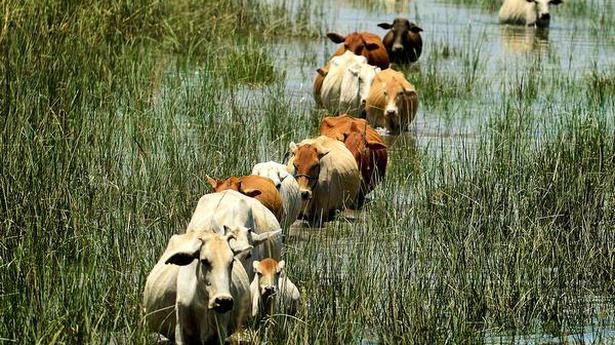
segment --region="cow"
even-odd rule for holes
[[[399,17],[395,19],[392,24],[386,23],[382,23],[378,24],[379,27],[390,30],[384,35],[382,40],[388,54],[391,63],[406,64],[416,62],[420,56],[422,51],[422,39],[420,33],[424,30],[415,24],[410,22],[408,19]]]
[[[284,214],[281,224],[283,229],[287,229],[298,217],[301,210],[302,203],[299,191],[299,186],[296,180],[290,174],[285,165],[272,161],[258,163],[254,166],[251,173],[253,175],[265,177],[271,179],[279,192],[281,197]]]
[[[283,313],[289,315],[295,315],[300,301],[300,293],[296,285],[284,274],[285,261],[277,261],[273,259],[266,259],[262,261],[253,261],[253,270],[257,273],[250,285],[250,289],[252,300],[252,317],[259,318],[266,316],[271,316],[275,313]]]
[[[409,125],[415,118],[418,107],[418,96],[415,87],[406,80],[403,73],[395,71],[391,69],[387,69],[378,73],[375,78],[369,93],[366,106],[367,120],[370,125],[374,127],[382,127],[391,133],[398,134],[402,131],[406,131]]]
[[[279,221],[282,220],[284,213],[281,196],[272,180],[267,177],[257,176],[249,175],[251,176],[233,177],[235,176],[222,180],[217,180],[207,176],[207,180],[215,192],[220,192],[226,190],[235,190],[247,196],[252,197],[258,200],[274,214]]]
[[[549,5],[558,5],[562,3],[562,0],[505,0],[502,5],[499,11],[499,21],[504,24],[524,25],[540,27],[541,28],[547,28],[550,23]]]
[[[344,55],[333,57],[328,65],[328,71],[323,80],[320,92],[320,103],[327,109],[332,112],[336,113],[345,111],[347,109],[340,109],[343,83],[345,78],[347,78],[346,84],[351,84],[351,76],[347,76],[346,72],[350,66],[360,63],[367,65],[367,59],[362,56],[356,55],[349,51],[348,51],[343,54]],[[348,91],[344,94],[348,99]],[[353,79],[358,80],[358,75]]]
[[[224,235],[208,231],[203,231],[171,236],[166,249],[154,269],[159,275],[156,280],[150,280],[149,275],[144,292],[144,304],[148,323],[151,329],[180,344],[206,344],[219,342],[226,339],[238,330],[251,311],[250,281],[244,267],[235,257],[237,253],[232,250],[229,241],[235,237],[232,233]],[[171,305],[166,301],[161,305],[154,304],[162,300],[155,298],[163,295],[172,300]]]
[[[301,218],[309,221],[311,225],[318,225],[325,221],[333,219],[336,211],[346,206],[352,207],[360,187],[360,177],[356,161],[344,144],[334,139],[324,136],[310,139],[306,139],[298,144],[291,142],[289,146],[291,154],[288,164],[289,171],[297,180],[304,205],[302,211]]]
[[[342,115],[335,117],[325,117],[321,124],[320,131],[321,136],[322,134],[343,142],[355,158],[362,178],[361,189],[358,195],[358,204],[362,204],[366,195],[373,190],[377,183],[384,179],[388,158],[387,147],[382,138],[373,128],[368,125],[366,120],[362,119],[357,119],[347,115]]]
[[[366,57],[369,64],[384,69],[389,68],[389,59],[387,51],[383,44],[383,43],[379,36],[368,32],[353,32],[344,37],[337,33],[328,33],[327,37],[335,43],[342,44],[333,55],[338,56],[343,55],[345,51],[350,51],[357,55],[361,55]]]
[[[356,63],[351,65],[345,70],[341,86],[339,105],[340,112],[345,112],[352,115],[361,116],[364,114],[366,101],[372,82],[378,72],[380,72],[380,68],[372,66],[366,63]]]
[[[207,230],[220,233],[227,233],[229,229],[246,229],[250,231],[238,231],[236,238],[242,239],[242,243],[255,241],[258,236],[270,237],[264,240],[264,244],[253,249],[250,257],[242,262],[251,280],[253,276],[251,260],[259,260],[270,257],[279,260],[281,255],[282,241],[280,237],[281,227],[276,217],[257,200],[232,190],[227,190],[217,193],[207,194],[201,197],[186,230],[187,233],[196,232]]]

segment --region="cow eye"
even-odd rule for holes
[[[202,259],[201,262],[202,265],[207,268],[211,267],[211,263],[206,259]]]

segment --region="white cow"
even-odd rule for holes
[[[147,322],[152,329],[179,344],[204,344],[226,339],[239,329],[251,310],[251,302],[248,277],[241,263],[234,257],[235,253],[231,248],[229,241],[234,238],[233,234],[224,235],[205,231],[172,236],[165,251],[155,267],[158,273],[158,279],[152,280],[148,277],[144,293],[144,302]],[[159,297],[164,295],[174,300],[169,307],[167,300],[163,302]],[[160,301],[163,305],[156,305]]]
[[[371,85],[377,73],[380,72],[380,68],[370,65],[365,62],[358,62],[346,67],[341,85],[339,105],[339,111],[345,113],[357,116],[361,115],[365,110],[365,106]]]
[[[281,227],[274,214],[257,200],[232,190],[226,190],[221,192],[204,195],[199,201],[188,226],[186,232],[214,231],[220,233],[226,233],[224,226],[233,229],[251,229],[246,236],[261,235],[269,234],[270,238],[264,241],[263,245],[254,247],[249,257],[242,261],[250,279],[253,279],[252,260],[259,260],[270,257],[279,260],[281,255],[282,240],[279,235]],[[240,231],[236,237],[245,236]],[[248,237],[247,242],[254,241]],[[234,241],[230,244],[235,246]]]
[[[266,259],[262,261],[254,261],[253,263],[256,274],[250,286],[252,301],[252,317],[272,316],[275,312],[290,315],[295,315],[300,301],[300,294],[298,289],[293,282],[282,273],[285,266],[285,261],[278,262],[272,259]]]
[[[505,24],[526,25],[534,25],[538,27],[548,27],[550,20],[549,5],[559,5],[563,0],[505,0],[499,12],[499,18],[500,22]]]
[[[320,92],[321,93],[320,101],[325,108],[333,113],[342,113],[348,110],[340,107],[340,99],[342,91],[342,84],[348,67],[356,63],[367,63],[367,57],[356,55],[350,51],[346,51],[343,55],[334,57],[330,61],[327,74],[324,78]]]
[[[257,163],[253,168],[250,174],[269,178],[273,181],[281,196],[284,210],[284,216],[282,222],[282,228],[287,229],[298,217],[302,206],[299,190],[299,186],[296,180],[290,174],[285,165],[272,161]]]

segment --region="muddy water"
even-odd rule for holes
[[[484,11],[479,8],[455,5],[444,1],[365,1],[322,0],[314,6],[322,8],[321,16],[316,20],[323,20],[323,33],[332,31],[344,34],[353,31],[368,31],[381,34],[386,32],[376,24],[389,21],[398,16],[408,17],[424,29],[422,35],[424,43],[423,55],[407,75],[411,82],[418,77],[416,73],[425,73],[432,68],[441,76],[456,75],[469,78],[473,76],[476,80],[473,84],[472,97],[463,97],[450,102],[421,102],[410,136],[414,137],[419,147],[456,147],[474,140],[477,128],[483,124],[486,116],[500,103],[502,90],[507,87],[507,81],[517,80],[531,68],[541,68],[539,73],[548,74],[555,70],[575,78],[583,76],[593,69],[601,70],[615,63],[615,35],[606,33],[585,17],[573,18],[565,16],[559,8],[552,6],[552,21],[549,29],[538,29],[530,27],[503,26],[498,23],[497,12]],[[274,45],[279,64],[287,71],[286,92],[303,108],[313,108],[312,86],[315,70],[326,62],[337,46],[325,37],[319,40],[303,42],[292,41]],[[476,60],[476,71],[472,74],[470,65]],[[546,104],[536,104],[539,111]],[[388,142],[395,142],[397,138],[388,138]],[[448,56],[442,57],[442,51],[447,51]],[[607,116],[615,116],[611,109]],[[556,96],[555,100],[566,99]]]
[[[500,106],[502,95],[510,83],[516,83],[531,70],[544,75],[563,75],[576,80],[594,70],[600,72],[615,65],[615,34],[606,34],[587,18],[573,18],[560,13],[559,8],[553,8],[551,26],[548,30],[529,27],[502,26],[498,23],[497,12],[486,11],[473,7],[455,5],[445,1],[364,1],[320,0],[315,7],[322,8],[321,16],[315,20],[323,20],[323,33],[331,31],[344,34],[354,31],[368,31],[381,34],[386,33],[376,24],[391,21],[398,16],[408,17],[424,29],[422,35],[425,46],[420,61],[409,69],[407,77],[412,82],[435,68],[437,75],[450,74],[476,78],[471,97],[458,97],[448,102],[439,100],[436,94],[421,102],[417,116],[410,131],[400,137],[390,136],[384,138],[393,150],[399,150],[407,146],[432,147],[446,150],[466,147],[477,140],[479,128],[484,125],[486,118]],[[312,86],[315,70],[329,59],[336,46],[326,38],[315,40],[281,42],[273,45],[277,63],[286,72],[285,92],[300,109],[313,109]],[[561,339],[541,334],[512,336],[494,333],[485,335],[485,342],[491,344],[508,343],[558,343]],[[330,242],[320,229],[306,229],[295,224],[290,235],[293,245],[301,246],[302,242],[315,240]],[[615,330],[610,326],[597,331],[581,326],[578,333],[565,340],[576,343],[592,343],[596,333],[615,341]],[[565,95],[558,95],[557,90],[545,90],[555,96],[549,101],[539,96],[534,105],[537,113],[549,106],[549,102],[565,101]],[[339,221],[346,222],[360,217],[360,213],[346,211]],[[615,114],[613,109],[605,109],[605,116],[613,118]],[[342,241],[337,246],[345,247],[351,245]],[[470,65],[476,63],[475,72]],[[419,98],[422,90],[418,88]]]

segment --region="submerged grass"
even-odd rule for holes
[[[4,3],[0,39],[2,121],[0,183],[0,340],[19,343],[153,343],[148,330],[142,325],[141,296],[145,278],[172,234],[184,230],[199,197],[209,190],[204,177],[247,174],[254,163],[268,159],[282,160],[289,141],[315,135],[320,113],[299,107],[286,94],[283,69],[277,69],[266,43],[272,35],[298,35],[313,22],[287,22],[298,13],[319,13],[308,0],[289,13],[287,3],[267,5],[254,1],[210,1],[205,3],[186,0],[173,2],[125,1],[106,2],[34,1]],[[544,56],[531,61],[530,68],[502,74],[501,85],[484,77],[488,61],[469,33],[462,47],[443,42],[418,70],[406,71],[421,93],[421,106],[426,112],[480,117],[475,140],[461,137],[452,150],[417,145],[413,137],[400,138],[393,146],[386,180],[354,222],[343,218],[320,230],[295,229],[288,234],[285,257],[289,275],[303,291],[303,303],[296,318],[275,317],[276,327],[256,327],[255,342],[283,344],[312,343],[487,343],[497,335],[546,333],[563,342],[588,325],[608,343],[608,332],[614,328],[615,196],[614,70],[597,69],[576,73],[555,73],[543,68]],[[470,102],[488,102],[489,114],[472,114]],[[450,59],[459,67],[457,76],[437,66]],[[497,98],[487,89],[497,88]]]

